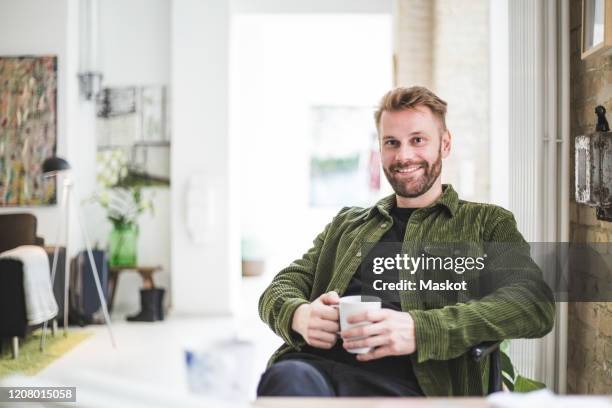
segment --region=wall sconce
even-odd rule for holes
[[[596,215],[599,220],[612,221],[612,134],[605,116],[605,107],[597,106],[595,110],[598,120],[595,132],[585,135],[577,136],[575,140],[575,199],[577,203],[585,204],[596,208]]]
[[[85,72],[78,74],[80,89],[82,96],[87,100],[91,100],[95,99],[100,94],[102,87],[102,83],[103,75],[99,72]]]
[[[98,19],[99,11],[98,0],[80,0],[80,18],[79,22],[80,42],[80,71],[78,75],[81,95],[87,100],[93,100],[101,93],[103,76],[98,67],[98,29]]]

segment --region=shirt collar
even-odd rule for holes
[[[425,208],[431,209],[440,206],[447,209],[451,217],[455,215],[458,205],[459,200],[458,195],[451,184],[443,184],[442,186],[443,192],[435,202]],[[376,210],[389,218],[389,213],[396,203],[396,197],[394,193],[381,199],[376,204],[370,211],[370,217],[373,213]]]

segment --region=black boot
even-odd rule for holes
[[[157,291],[156,300],[158,319],[159,320],[164,320],[164,309],[163,302],[165,291],[165,289],[161,288],[156,288],[158,289],[154,289]]]
[[[157,299],[159,293],[157,289],[141,289],[140,292],[141,307],[141,311],[137,314],[132,316],[128,316],[126,320],[131,321],[151,322],[159,320],[158,306]]]

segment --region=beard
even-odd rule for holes
[[[413,198],[421,196],[429,190],[441,173],[442,163],[441,151],[440,150],[437,159],[431,164],[425,161],[415,161],[395,162],[387,168],[383,167],[383,170],[387,179],[395,192],[398,196],[406,198]],[[421,175],[408,178],[400,176],[396,171],[407,168],[418,164],[423,170]]]

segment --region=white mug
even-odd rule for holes
[[[363,322],[355,324],[350,324],[346,321],[348,317],[365,311],[373,310],[377,310],[381,308],[381,299],[373,296],[368,296],[354,295],[340,298],[339,305],[338,304],[341,331],[347,330],[354,327],[365,326],[371,324],[370,322]],[[363,347],[346,350],[349,352],[355,354],[362,354],[370,351],[371,347]],[[350,340],[360,340],[367,337],[355,337]]]

